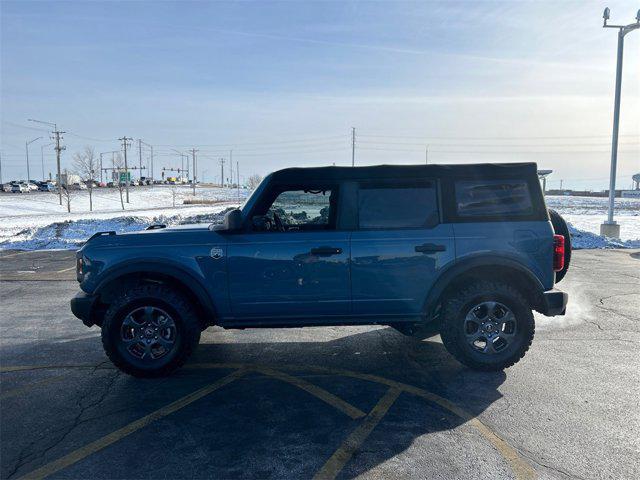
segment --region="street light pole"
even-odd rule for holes
[[[613,126],[609,191],[609,204],[607,220],[600,226],[600,234],[607,237],[620,238],[620,226],[614,220],[614,213],[615,191],[617,159],[620,106],[624,40],[625,35],[634,30],[640,28],[640,9],[636,17],[636,22],[625,26],[621,25],[607,25],[610,15],[610,8],[605,8],[603,15],[604,21],[603,28],[617,28],[618,32],[617,55]]]
[[[29,156],[29,151],[28,146],[32,143],[44,137],[38,137],[34,139],[29,141],[25,141],[26,156],[27,176],[27,185],[29,185],[30,181],[30,177]]]
[[[42,145],[41,148],[41,161],[42,173],[42,177],[43,181],[46,181],[44,166],[44,154],[43,152],[45,147],[53,145],[53,143],[48,143],[50,144]]]

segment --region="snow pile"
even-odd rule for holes
[[[570,224],[568,224],[571,237],[572,249],[593,249],[616,248],[640,248],[640,239],[624,241],[606,237],[590,232],[577,229]]]
[[[0,240],[0,249],[38,250],[43,249],[78,249],[91,235],[101,231],[115,231],[119,233],[141,231],[153,224],[177,225],[198,223],[209,224],[221,222],[228,208],[224,208],[217,212],[189,216],[177,215],[168,216],[164,215],[154,216],[124,216],[108,219],[85,219],[56,222],[45,226],[25,228],[8,239]]]

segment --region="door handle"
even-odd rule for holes
[[[310,253],[313,255],[326,256],[341,254],[343,252],[342,248],[328,247],[318,247],[310,249]]]
[[[415,246],[415,251],[421,253],[430,253],[441,252],[446,250],[446,246],[444,245],[438,245],[431,243],[426,243],[421,245]]]

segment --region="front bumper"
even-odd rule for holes
[[[547,316],[565,315],[568,300],[568,293],[554,289],[542,293],[542,301],[540,307],[539,312]]]
[[[96,323],[92,319],[92,313],[98,296],[91,295],[81,291],[79,292],[71,299],[70,304],[72,313],[83,322],[86,326],[91,327]]]

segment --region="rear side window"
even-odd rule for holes
[[[425,186],[374,188],[361,187],[358,194],[359,228],[365,229],[429,228],[438,224],[438,214],[436,190],[432,183]]]
[[[463,217],[526,216],[534,213],[529,187],[526,180],[510,180],[460,180],[455,182],[455,194],[458,216]]]

